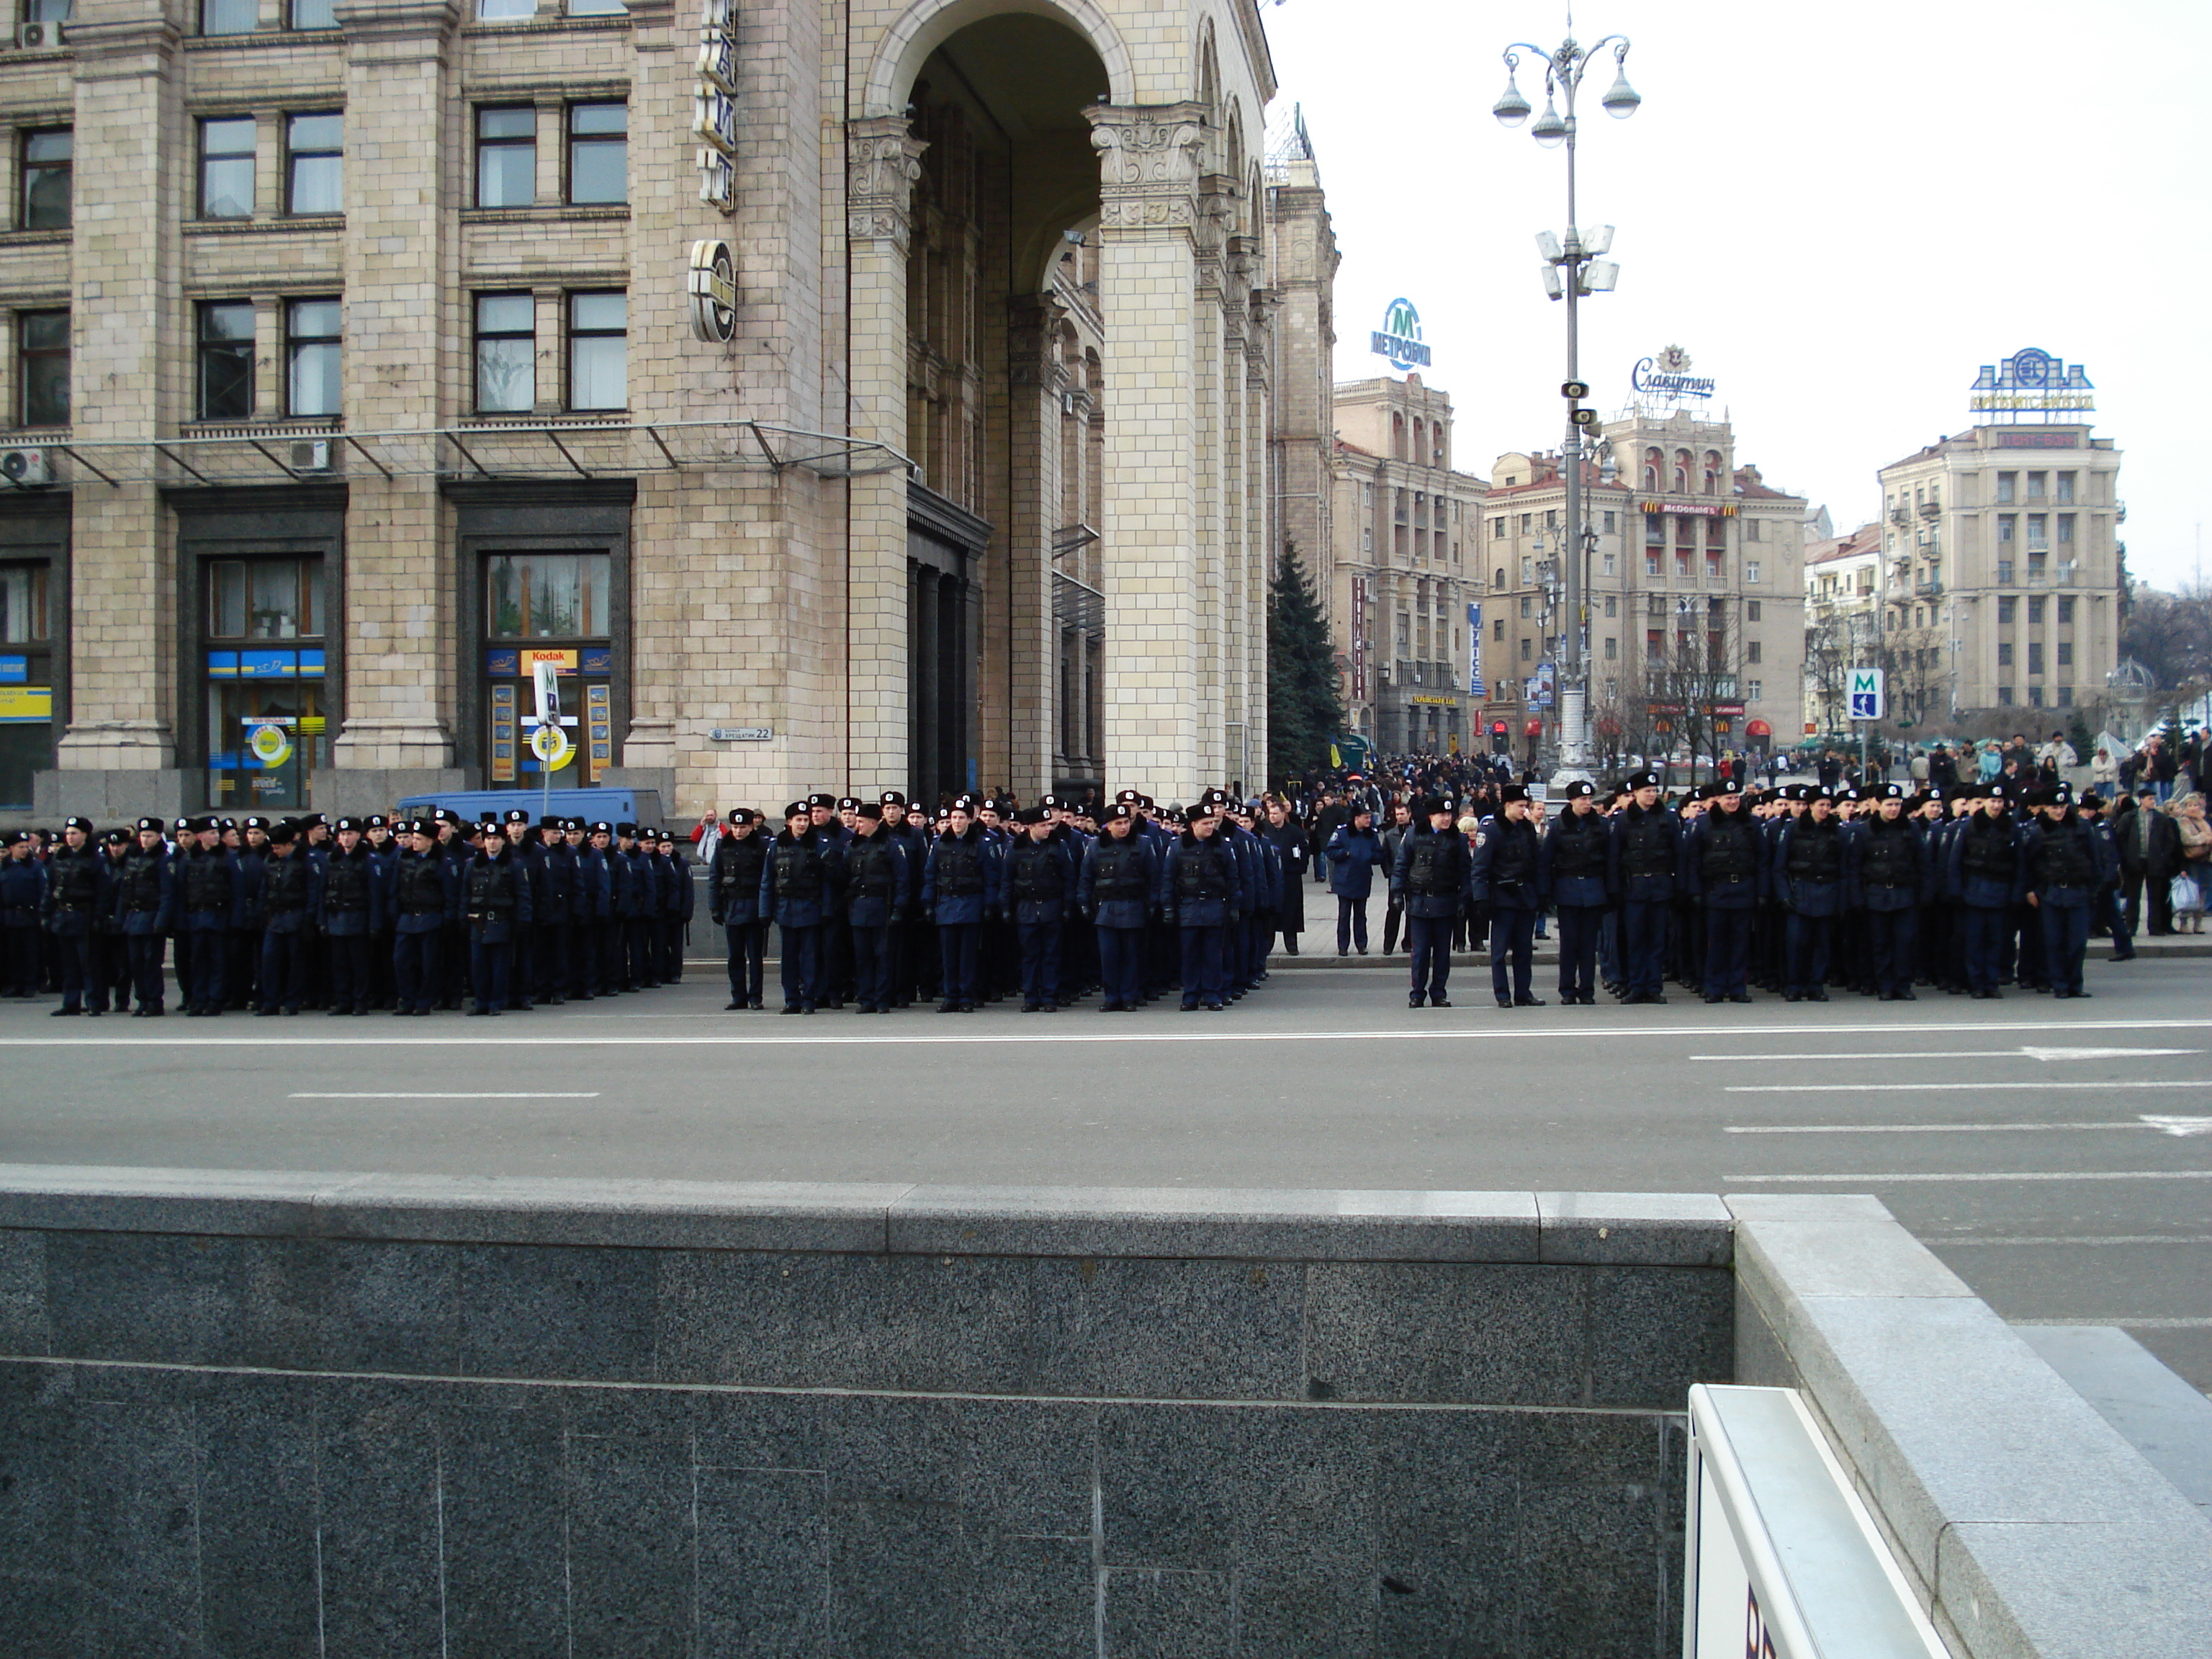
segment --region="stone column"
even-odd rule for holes
[[[178,32],[155,0],[118,0],[84,9],[69,27],[75,74],[76,173],[72,268],[72,437],[86,441],[151,440],[175,425],[190,408],[189,346],[182,329],[189,308],[167,301],[181,260],[179,230],[196,146],[182,103]],[[70,724],[38,801],[42,809],[112,817],[180,810],[185,798],[173,726],[179,645],[173,525],[153,484],[104,485],[77,467],[71,535]],[[149,457],[125,451],[134,469]]]
[[[925,145],[912,136],[903,115],[860,118],[847,122],[847,231],[850,278],[850,429],[854,436],[907,450],[907,265],[913,191]],[[906,478],[902,472],[889,471],[854,479],[849,485],[848,608],[848,653],[844,675],[850,737],[849,783],[860,794],[910,787]]]
[[[1086,111],[1101,160],[1100,298],[1109,353],[1104,397],[1108,427],[1103,467],[1103,571],[1107,599],[1105,759],[1110,787],[1137,787],[1163,800],[1185,799],[1211,780],[1201,737],[1200,664],[1201,605],[1196,467],[1197,377],[1194,241],[1206,113],[1202,104],[1182,102],[1152,106],[1097,106]]]
[[[1054,616],[1052,538],[1062,524],[1063,487],[1060,399],[1068,385],[1058,344],[1066,311],[1056,296],[1048,294],[1018,297],[1010,303],[1007,441],[1012,458],[1012,497],[1006,532],[1011,623],[1006,657],[1012,775],[1005,781],[1026,801],[1051,787],[1058,685],[1059,630]]]
[[[338,0],[338,18],[346,33],[346,220],[343,258],[345,296],[344,412],[349,427],[368,431],[427,430],[450,422],[455,393],[432,366],[447,362],[447,341],[470,337],[460,288],[456,209],[445,154],[465,149],[466,108],[447,96],[459,15],[453,0]],[[453,722],[459,704],[465,642],[477,636],[462,609],[469,588],[458,568],[453,514],[431,476],[390,477],[354,456],[348,460],[347,538],[356,550],[343,599],[344,705],[342,732],[332,745],[342,800],[376,800],[460,785]],[[443,144],[423,142],[425,132],[442,133]]]

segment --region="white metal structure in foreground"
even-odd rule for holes
[[[1691,1390],[1683,1629],[1685,1659],[1948,1659],[1948,1653],[1796,1389],[1698,1384]]]

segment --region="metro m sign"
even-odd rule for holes
[[[1848,718],[1853,720],[1880,720],[1884,718],[1884,672],[1880,669],[1853,669],[1849,671],[1849,703]]]

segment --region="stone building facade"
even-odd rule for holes
[[[1334,553],[1327,599],[1350,727],[1386,753],[1456,753],[1469,746],[1477,693],[1471,685],[1469,602],[1482,596],[1472,559],[1484,481],[1452,469],[1453,413],[1450,395],[1410,374],[1403,380],[1385,377],[1335,386]]]
[[[1589,717],[1601,754],[1675,747],[1683,734],[1683,697],[1711,707],[1705,730],[1690,710],[1692,733],[1722,749],[1763,748],[1793,736],[1802,712],[1803,499],[1765,486],[1755,467],[1737,463],[1731,426],[1686,409],[1632,409],[1597,426],[1583,461]],[[1545,702],[1545,664],[1559,664],[1564,637],[1565,479],[1557,453],[1516,452],[1497,459],[1473,568],[1487,584],[1486,653],[1497,660],[1483,715],[1492,726],[1504,721],[1521,757],[1556,729],[1557,696]]]
[[[2121,453],[2086,424],[2045,421],[2031,424],[1987,423],[1943,439],[1879,471],[1884,503],[1886,628],[1893,647],[1892,703],[1928,721],[2010,708],[2069,708],[2100,699],[2119,659],[2124,507],[2117,492]]]
[[[1273,75],[1253,0],[864,0],[840,10],[798,1],[82,0],[50,37],[0,56],[1,292],[12,488],[0,491],[0,661],[23,657],[0,750],[0,805],[42,813],[385,805],[405,793],[538,786],[532,661],[552,662],[564,726],[553,781],[656,787],[671,813],[779,804],[806,788],[1138,787],[1165,798],[1225,778],[1243,742],[1263,753],[1271,253],[1258,140]]]

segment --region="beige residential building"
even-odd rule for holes
[[[840,10],[794,0],[80,0],[75,14],[0,58],[0,303],[10,348],[0,354],[0,806],[114,817],[142,810],[357,808],[464,786],[535,791],[533,659],[552,663],[563,707],[555,782],[652,787],[671,815],[783,802],[806,789],[1117,787],[1182,797],[1263,750],[1272,261],[1260,132],[1273,77],[1255,0],[860,0]]]
[[[1848,535],[1808,541],[1803,562],[1805,611],[1804,723],[1811,732],[1839,732],[1846,728],[1846,669],[1884,665],[1884,602],[1880,593],[1885,541],[1884,526],[1876,523],[1863,526]]]
[[[1385,377],[1335,386],[1334,550],[1326,599],[1350,727],[1386,753],[1455,753],[1472,746],[1479,696],[1471,687],[1473,636],[1467,605],[1482,596],[1471,562],[1485,482],[1453,469],[1451,396],[1410,374],[1403,380]]]
[[[1803,499],[1765,485],[1756,467],[1737,462],[1731,426],[1684,410],[1632,410],[1594,428],[1593,453],[1585,453],[1586,626],[1592,735],[1601,756],[1674,747],[1687,735],[1721,749],[1760,749],[1793,740],[1802,717]],[[1557,732],[1556,675],[1565,634],[1565,482],[1557,453],[1516,452],[1497,459],[1473,565],[1487,585],[1486,659],[1496,659],[1483,718],[1508,726],[1516,755],[1528,759]]]
[[[2124,507],[2117,492],[2121,453],[2072,415],[2087,412],[2092,393],[2082,374],[2031,349],[1984,370],[1975,403],[1982,422],[1880,470],[1884,501],[1887,628],[1893,651],[1892,703],[1930,722],[2009,708],[2070,708],[2100,697],[2118,663]]]

